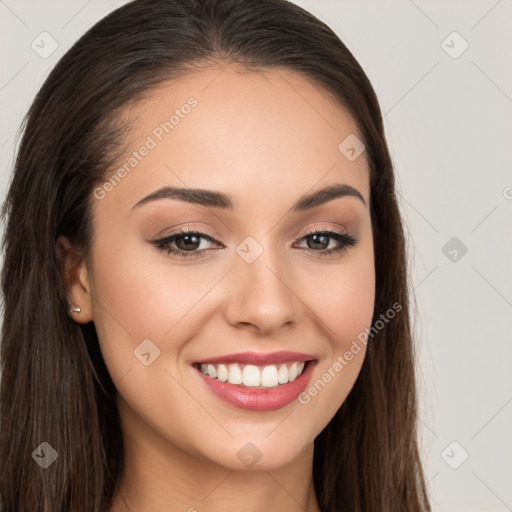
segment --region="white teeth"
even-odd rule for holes
[[[212,378],[216,378],[221,381],[237,385],[243,385],[247,387],[263,387],[270,388],[293,381],[302,374],[305,366],[305,362],[294,362],[285,364],[259,367],[255,365],[244,365],[242,370],[238,364],[200,364],[200,371]]]
[[[282,364],[279,369],[279,373],[277,377],[277,382],[279,382],[279,384],[286,384],[288,381],[288,369],[285,364]]]
[[[248,386],[255,387],[259,386],[261,382],[261,378],[259,369],[253,365],[246,365],[243,370],[243,382],[244,386]]]
[[[289,369],[288,372],[289,377],[288,377],[290,382],[294,381],[296,379],[297,375],[297,362],[294,362]]]
[[[219,380],[224,382],[228,380],[228,370],[225,365],[220,364],[217,369],[217,376]]]
[[[243,381],[242,372],[239,367],[235,364],[231,364],[230,366],[229,364],[228,377],[228,382],[232,384],[242,384]]]
[[[279,367],[278,380],[279,384],[284,384],[288,382],[288,367],[287,369],[286,365],[281,365],[280,369]]]
[[[217,371],[214,365],[209,364],[207,365],[208,373],[212,378],[216,378],[217,376]]]
[[[261,385],[264,387],[274,387],[278,385],[278,374],[277,367],[274,365],[264,367],[261,373]]]

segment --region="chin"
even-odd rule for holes
[[[263,471],[276,470],[294,462],[297,458],[305,455],[309,449],[312,453],[314,437],[307,440],[305,433],[292,435],[284,429],[278,434],[279,424],[273,427],[277,429],[273,433],[271,429],[265,428],[265,432],[254,435],[248,434],[242,435],[223,443],[219,442],[214,451],[204,455],[213,463],[233,471]]]

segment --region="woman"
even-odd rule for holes
[[[363,70],[339,38],[317,18],[286,0],[136,0],[99,21],[67,52],[49,76],[30,108],[3,214],[6,221],[2,283],[5,304],[2,344],[0,491],[3,511],[128,511],[192,510],[430,511],[417,443],[413,346],[410,332],[404,235],[394,189],[394,178],[377,98]]]

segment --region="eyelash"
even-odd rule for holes
[[[212,235],[196,231],[192,229],[185,228],[177,231],[161,239],[151,241],[161,252],[166,251],[170,256],[171,254],[178,259],[186,259],[191,258],[196,259],[202,257],[202,253],[208,249],[204,249],[197,251],[184,251],[171,248],[171,244],[177,238],[183,235],[196,235],[211,242],[216,243],[215,239]],[[340,253],[349,249],[357,244],[357,239],[353,236],[341,231],[316,228],[302,236],[300,240],[304,239],[309,236],[322,234],[341,243],[341,245],[335,248],[327,250],[322,250],[304,249],[308,252],[317,254],[322,257],[330,255],[334,253]]]

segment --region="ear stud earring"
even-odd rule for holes
[[[78,306],[74,306],[72,310],[71,311],[72,314],[77,314],[81,312],[81,308]]]

